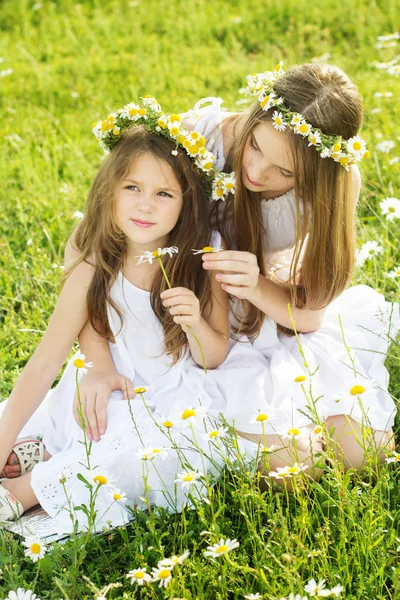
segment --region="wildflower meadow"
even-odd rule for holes
[[[171,113],[187,111],[202,97],[222,96],[228,109],[244,110],[251,101],[242,94],[247,74],[268,70],[283,60],[285,68],[309,61],[335,63],[354,79],[365,100],[365,121],[361,133],[371,154],[361,165],[363,185],[358,208],[358,236],[354,284],[368,284],[394,303],[400,296],[400,2],[330,0],[317,3],[270,0],[159,1],[151,0],[41,0],[10,0],[0,3],[0,133],[1,137],[0,272],[0,400],[6,400],[16,380],[42,336],[59,292],[67,239],[83,214],[88,187],[104,155],[90,129],[105,113],[150,93]],[[140,506],[127,506],[131,522],[115,529],[112,522],[96,532],[96,497],[107,493],[111,505],[126,505],[125,492],[113,485],[112,475],[91,462],[91,445],[85,436],[86,461],[81,476],[90,501],[80,507],[80,518],[88,523],[84,534],[73,530],[67,542],[47,544],[35,536],[20,538],[0,527],[0,600],[172,599],[179,600],[305,600],[321,596],[357,600],[400,600],[400,416],[395,424],[396,448],[387,449],[381,466],[372,451],[363,471],[345,470],[331,453],[330,432],[318,426],[311,435],[325,439],[326,449],[317,456],[321,477],[312,480],[303,464],[297,462],[262,477],[256,467],[261,460],[268,474],[269,455],[277,448],[260,446],[256,461],[245,462],[237,450],[238,442],[223,420],[203,434],[211,456],[225,448],[226,464],[212,479],[184,464],[175,481],[176,490],[191,490],[191,505],[174,514],[143,499]],[[143,478],[150,464],[162,472],[162,459],[169,450],[169,432],[174,423],[163,422],[165,444],[142,449]],[[400,340],[393,338],[386,364],[390,374],[390,392],[397,403],[400,399]],[[189,424],[203,417],[194,397],[179,418]],[[91,367],[91,356],[75,360],[76,371]],[[283,432],[295,445],[302,433],[293,429]],[[304,376],[304,393],[311,395],[312,375]],[[371,442],[367,426],[359,443],[368,449]],[[137,398],[146,403],[146,389],[137,389]]]

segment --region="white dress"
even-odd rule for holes
[[[111,292],[112,298],[123,314],[124,322],[121,331],[119,318],[113,308],[108,307],[109,322],[116,342],[109,345],[117,371],[131,380],[136,387],[145,387],[149,389],[144,395],[147,408],[138,394],[133,401],[123,400],[121,391],[111,393],[107,413],[107,429],[100,442],[92,444],[90,468],[101,474],[105,472],[113,478],[113,484],[127,494],[128,505],[146,509],[145,498],[152,505],[162,506],[171,511],[179,511],[188,500],[188,488],[174,482],[178,475],[188,469],[201,472],[212,482],[223,468],[228,450],[220,440],[210,442],[203,438],[207,432],[221,426],[217,421],[219,413],[224,411],[224,400],[216,380],[195,363],[188,350],[180,361],[171,367],[171,358],[164,353],[162,328],[150,305],[150,293],[135,286],[119,273]],[[32,487],[41,505],[56,521],[55,525],[60,533],[71,532],[71,521],[67,505],[65,491],[59,480],[64,479],[67,494],[75,507],[89,502],[89,492],[85,485],[76,475],[81,474],[88,480],[90,473],[86,468],[83,431],[74,418],[72,408],[76,385],[76,369],[72,363],[76,355],[69,362],[58,385],[48,393],[43,403],[22,430],[19,437],[33,434],[43,437],[44,443],[52,458],[35,466],[32,472]],[[100,530],[110,522],[115,526],[126,523],[129,515],[123,503],[113,501],[105,486],[100,488],[96,502],[96,529]],[[201,418],[179,422],[178,415],[186,409],[200,406],[205,410],[205,416]],[[154,446],[167,449],[164,457],[158,456],[153,460],[143,460],[140,455],[143,450]],[[254,444],[244,441],[240,443],[242,454],[255,454]],[[87,528],[87,519],[82,511],[75,511],[81,530]],[[207,492],[200,482],[195,493],[204,496]],[[220,245],[220,234],[214,234],[212,245]],[[175,424],[170,430],[162,425],[167,419]],[[241,366],[242,370],[251,367],[249,362]]]
[[[388,373],[384,363],[390,340],[397,337],[400,325],[399,306],[385,302],[384,297],[364,284],[347,289],[327,307],[322,325],[317,331],[299,336],[310,371],[315,374],[310,377],[298,348],[297,338],[277,333],[276,322],[266,317],[259,336],[251,342],[243,338],[233,346],[225,363],[213,372],[213,376],[219,378],[226,397],[225,418],[240,430],[250,433],[262,433],[260,422],[251,422],[258,412],[266,413],[272,420],[263,422],[263,431],[268,434],[285,431],[292,426],[300,427],[339,414],[344,414],[377,430],[389,430],[393,425],[397,407],[388,391]],[[267,270],[284,279],[290,265],[296,233],[296,215],[294,189],[276,198],[260,201],[265,233],[264,243],[269,252]],[[206,98],[199,101],[186,117],[191,126],[207,138],[207,148],[216,156],[216,167],[222,171],[225,162],[222,136],[220,127],[223,115],[221,98]],[[232,375],[251,350],[258,350],[258,356],[252,355],[253,371],[246,372],[250,378],[239,381]],[[342,321],[346,342],[354,359],[353,366],[343,340],[338,315]],[[360,395],[354,394],[357,384],[366,389]],[[299,378],[307,377],[303,383],[294,381]],[[310,388],[315,402],[310,398]]]

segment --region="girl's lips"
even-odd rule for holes
[[[137,226],[143,228],[147,228],[153,226],[155,223],[148,222],[135,219],[131,219],[132,222]]]
[[[248,181],[253,185],[258,187],[262,187],[262,184],[257,183],[252,181],[247,174],[246,174]]]

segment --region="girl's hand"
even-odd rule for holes
[[[83,415],[86,425],[86,432],[87,436],[90,441],[100,441],[100,436],[105,433],[107,426],[107,408],[110,395],[112,391],[119,390],[123,391],[123,399],[133,398],[136,396],[132,382],[114,370],[102,371],[91,369],[87,374],[83,376],[79,384],[79,389]],[[74,417],[79,426],[82,426],[81,418],[78,409],[78,396],[76,391],[73,404],[73,411]]]
[[[260,270],[258,265],[257,258],[254,254],[248,252],[238,251],[223,251],[216,253],[208,253],[202,255],[203,267],[208,270],[220,271],[215,276],[216,280],[221,283],[221,287],[228,293],[238,298],[251,301],[258,286]]]
[[[181,325],[183,330],[187,333],[189,325],[194,330],[199,327],[201,317],[199,300],[191,290],[181,287],[177,287],[163,291],[160,296],[163,302],[163,306],[167,308],[172,316],[174,322]]]

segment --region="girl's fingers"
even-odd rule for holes
[[[96,440],[96,433],[98,438],[105,433],[107,425],[107,413],[108,399],[109,399],[108,395],[101,395],[97,394],[95,408],[96,416],[97,430],[92,429],[94,435]]]
[[[164,301],[164,299],[168,299],[177,296],[194,296],[193,292],[190,290],[186,288],[182,287],[175,287],[177,288],[173,288],[163,291],[160,295],[160,296]]]
[[[172,315],[193,316],[195,311],[191,310],[191,306],[182,305],[178,305],[180,306],[173,307],[169,309],[170,314]]]
[[[89,437],[89,431],[91,436],[90,440],[99,441],[100,437],[98,429],[97,417],[96,412],[96,406],[97,398],[93,395],[87,400],[86,407],[86,416],[87,432]]]
[[[233,285],[241,286],[245,286],[251,283],[249,275],[241,274],[216,274],[216,280],[221,283],[225,283]]]
[[[244,273],[248,273],[255,272],[259,269],[256,265],[249,263],[234,261],[226,260],[228,261],[223,261],[203,262],[203,268],[207,270],[229,271],[233,272]]]
[[[193,295],[193,299],[187,296],[179,296],[166,300],[163,301],[163,306],[167,308],[172,306],[181,305],[185,305],[190,306],[194,304],[195,300],[196,300],[194,296]]]
[[[257,262],[256,256],[250,252],[238,251],[224,251],[217,253],[211,253],[203,254],[202,257],[203,262],[213,262],[224,261],[222,262],[230,261],[247,263],[252,262]]]
[[[228,284],[222,284],[221,286],[227,293],[232,295],[238,298],[239,299],[244,299],[247,288],[246,286],[236,286]]]

